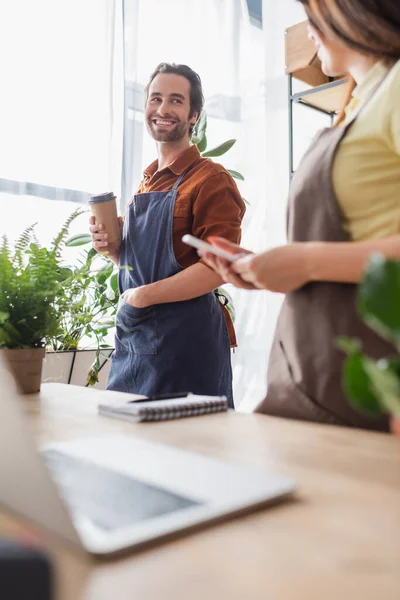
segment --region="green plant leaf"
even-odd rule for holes
[[[105,328],[99,328],[101,329],[97,329],[96,328],[95,333],[98,335],[103,337],[106,336],[107,332],[107,329]]]
[[[197,145],[199,152],[201,153],[205,151],[207,147],[207,137],[205,134],[204,137],[202,139]]]
[[[87,262],[91,262],[91,261],[94,257],[98,255],[97,251],[93,248],[92,248],[87,252],[86,261]]]
[[[64,281],[71,277],[73,275],[73,271],[71,268],[67,267],[62,267],[60,270],[60,281]]]
[[[1,311],[0,314],[0,324],[6,323],[9,317],[9,312]]]
[[[78,246],[85,245],[92,242],[92,238],[90,234],[82,233],[81,234],[77,234],[72,236],[66,240],[65,245],[68,247],[73,247]]]
[[[385,359],[382,359],[376,362],[367,358],[364,361],[364,369],[370,380],[380,401],[380,404],[384,407],[385,411],[393,415],[397,418],[400,418],[400,377],[393,367],[393,363]]]
[[[110,277],[113,272],[114,267],[112,262],[109,262],[105,265],[98,271],[97,276],[97,280],[100,284],[104,284],[105,281]],[[104,288],[103,291],[105,291]]]
[[[118,291],[118,275],[119,274],[115,273],[111,276],[110,281],[110,286],[114,293],[117,293]]]
[[[374,255],[369,262],[359,289],[358,300],[358,310],[365,322],[379,334],[400,348],[400,262],[398,261],[385,259],[382,255]]]
[[[98,372],[99,372],[95,365],[92,365],[89,370],[88,372],[87,379],[87,384],[91,386],[95,385],[99,381]]]
[[[202,153],[203,158],[204,157],[215,157],[220,156],[224,154],[229,151],[230,148],[236,143],[236,139],[231,139],[216,147],[206,152]]]
[[[192,143],[197,145],[202,141],[206,133],[207,127],[207,115],[205,110],[202,111],[194,127],[191,138]]]
[[[242,199],[245,203],[246,204],[250,206],[250,204],[242,195]]]
[[[100,326],[105,329],[109,329],[115,327],[115,320],[111,318],[103,318],[99,320],[99,322]]]
[[[244,178],[242,174],[234,170],[232,170],[228,169],[228,171],[232,176],[233,177],[240,180],[244,181]]]
[[[400,378],[400,356],[390,358],[382,359],[380,360],[384,360],[387,364],[387,368],[388,368],[393,372]]]
[[[344,352],[349,355],[360,353],[362,348],[361,342],[355,338],[351,338],[344,336],[339,336],[336,340],[336,347]]]
[[[24,340],[24,327],[20,327],[27,324],[27,319],[23,320],[21,318],[15,325],[9,322],[4,323],[3,328],[6,338],[12,340],[10,347],[19,347],[19,345],[24,346],[29,345],[29,340]]]
[[[365,358],[360,354],[353,354],[345,360],[343,367],[342,378],[343,389],[348,397],[351,405],[358,411],[367,415],[372,416],[380,415],[384,412],[375,388],[365,367]]]

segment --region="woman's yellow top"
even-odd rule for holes
[[[333,164],[333,184],[338,203],[342,212],[344,226],[350,234],[353,240],[357,241],[389,237],[400,233],[400,60],[391,69],[379,60],[371,69],[361,84],[354,89],[352,99],[347,107],[345,124],[355,115],[354,111],[362,110],[354,123],[339,145]],[[371,99],[371,91],[382,81]]]

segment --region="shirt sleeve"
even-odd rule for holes
[[[227,172],[220,172],[212,175],[205,180],[200,187],[192,208],[193,216],[192,232],[194,236],[206,241],[209,236],[219,236],[235,243],[240,243],[241,237],[241,224],[245,211],[245,205],[234,180]]]

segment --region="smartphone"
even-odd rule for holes
[[[224,259],[228,261],[233,262],[244,256],[241,254],[233,254],[229,253],[217,248],[210,244],[191,235],[187,234],[182,237],[182,241],[187,244],[193,247],[198,249],[202,249]]]

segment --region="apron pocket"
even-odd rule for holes
[[[116,347],[123,351],[127,351],[145,355],[152,355],[157,354],[157,328],[155,307],[137,308],[133,307],[121,299],[116,318]]]
[[[289,401],[293,401],[297,404],[295,411],[300,413],[300,417],[295,417],[329,424],[342,425],[344,424],[343,420],[324,406],[311,399],[295,382],[291,365],[290,364],[282,341],[279,341],[279,346],[287,372],[287,376],[290,381],[290,385],[293,393]]]

